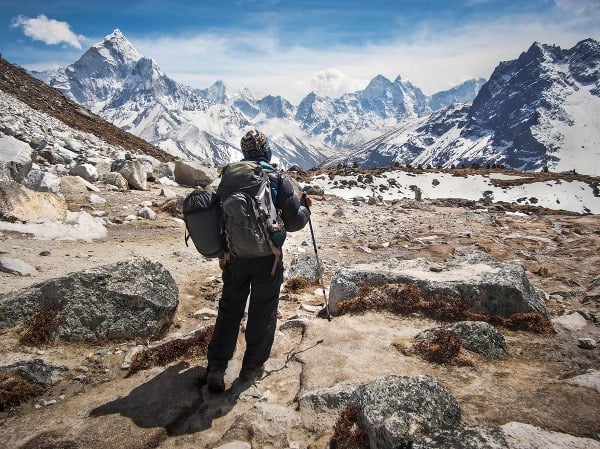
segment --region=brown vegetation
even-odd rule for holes
[[[153,348],[147,348],[135,355],[133,359],[129,370],[127,376],[130,376],[138,372],[158,365],[164,366],[178,359],[186,359],[196,357],[205,357],[207,350],[214,328],[212,325],[203,329],[196,338],[185,339],[175,339]]]
[[[310,286],[311,284],[307,279],[300,277],[294,277],[296,278],[292,278],[288,279],[284,286],[285,290],[295,292],[302,290]]]
[[[458,357],[462,344],[461,338],[454,332],[442,329],[438,329],[433,332],[431,337],[417,342],[415,345],[415,350],[423,356],[427,360],[435,363],[444,364],[450,363]]]
[[[541,334],[550,334],[554,332],[551,322],[541,314],[536,312],[527,312],[514,314],[508,317],[471,312],[469,298],[447,295],[437,294],[427,299],[423,297],[418,287],[410,284],[386,284],[381,286],[365,283],[354,298],[338,303],[340,314],[349,313],[362,313],[369,310],[387,311],[400,315],[409,315],[415,313],[420,313],[426,317],[444,322],[469,321],[483,321],[512,330],[521,330]]]
[[[57,303],[50,303],[39,306],[34,313],[24,320],[23,329],[19,340],[21,344],[36,346],[49,344],[55,339],[58,331],[64,320],[62,312],[63,310],[61,305]]]
[[[17,406],[26,401],[42,394],[45,390],[42,386],[34,384],[28,381],[21,376],[8,370],[0,370],[0,411],[12,406]]]
[[[355,405],[350,405],[341,411],[337,421],[334,426],[334,433],[331,438],[329,445],[330,449],[369,449],[369,444],[367,432],[359,427],[357,423],[358,409]]]

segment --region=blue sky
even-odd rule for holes
[[[254,0],[195,1],[121,0],[0,0],[0,51],[6,60],[30,69],[40,70],[68,65],[78,59],[85,50],[119,28],[143,56],[152,57],[167,75],[191,87],[206,88],[219,78],[234,90],[247,86],[259,97],[268,93],[283,96],[295,103],[312,90],[331,96],[364,88],[369,80],[380,73],[392,80],[399,76],[410,81],[429,95],[474,77],[488,78],[499,61],[516,58],[535,41],[569,48],[580,40],[590,37],[600,40],[600,0],[368,0],[314,1]]]

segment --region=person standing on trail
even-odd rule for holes
[[[239,379],[245,382],[253,382],[262,376],[264,364],[270,355],[276,327],[280,288],[283,281],[283,264],[281,258],[281,247],[285,239],[286,231],[292,232],[300,230],[307,224],[310,216],[309,208],[311,204],[310,199],[304,195],[299,199],[295,194],[290,180],[283,174],[276,171],[269,163],[272,155],[266,135],[256,130],[251,130],[245,134],[241,140],[241,147],[245,161],[255,161],[254,169],[264,171],[268,176],[272,201],[283,223],[283,228],[278,234],[278,241],[270,243],[273,253],[265,256],[251,257],[242,257],[236,254],[232,248],[226,248],[224,256],[219,259],[219,265],[222,270],[223,289],[213,334],[208,347],[206,383],[210,392],[219,393],[225,390],[224,376],[229,361],[233,357],[240,327],[249,295],[248,313],[245,334],[245,349]],[[225,167],[221,184],[217,193],[221,194],[220,190],[224,183],[225,172],[236,162]],[[220,196],[224,212],[224,197]]]

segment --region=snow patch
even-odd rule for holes
[[[35,239],[46,240],[62,240],[75,241],[79,240],[91,242],[92,240],[105,238],[107,234],[103,219],[91,216],[88,212],[67,212],[67,217],[64,222],[56,221],[50,221],[19,223],[12,223],[0,221],[0,230],[9,231],[13,231],[28,234],[32,234]]]

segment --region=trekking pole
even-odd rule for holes
[[[330,313],[328,300],[325,292],[325,288],[322,275],[322,268],[319,260],[316,241],[312,224],[310,216],[311,212],[306,200],[306,193],[302,193],[302,197],[304,198],[304,206],[308,210],[309,214],[308,221],[311,234],[316,261],[323,294],[325,301],[326,318],[331,321],[332,317]]]

